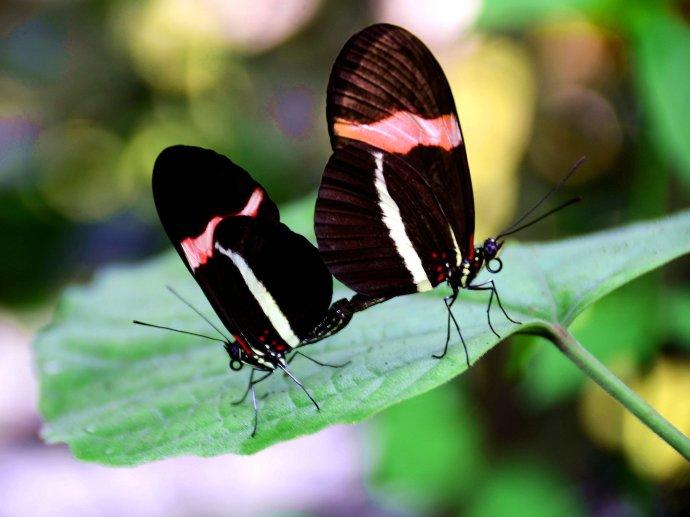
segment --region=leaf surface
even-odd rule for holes
[[[446,325],[445,309],[440,297],[448,292],[441,288],[430,294],[398,297],[355,316],[351,324],[336,336],[301,349],[321,362],[352,362],[341,369],[324,368],[298,357],[291,366],[322,407],[319,413],[293,382],[278,373],[258,386],[258,395],[269,394],[260,404],[258,436],[251,438],[253,411],[250,403],[231,405],[245,389],[249,371],[229,372],[228,359],[221,345],[203,339],[131,325],[132,318],[200,332],[209,332],[202,320],[167,293],[163,286],[171,284],[212,318],[211,309],[176,255],[169,254],[140,265],[110,268],[98,274],[90,285],[70,288],[62,296],[52,324],[37,337],[35,351],[40,387],[40,406],[45,422],[43,436],[50,442],[67,442],[77,458],[113,465],[130,465],[185,454],[207,456],[228,453],[252,453],[271,445],[339,423],[356,423],[386,408],[437,387],[466,370],[464,351],[455,336],[448,355],[440,361],[431,357],[443,347]],[[663,219],[547,244],[509,243],[503,251],[504,270],[493,276],[507,311],[523,325],[509,323],[494,304],[491,321],[503,338],[520,331],[570,324],[583,310],[617,287],[690,251],[690,211]],[[488,293],[463,293],[454,307],[473,363],[500,341],[490,332],[486,317]],[[308,214],[304,209],[286,211],[285,219],[299,227]],[[490,278],[485,271],[478,281]]]

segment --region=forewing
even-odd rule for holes
[[[332,279],[316,248],[303,237],[291,231],[281,223],[276,224],[248,217],[236,217],[223,220],[216,228],[213,254],[207,262],[196,269],[194,275],[223,322],[234,328],[241,329],[242,335],[252,343],[264,343],[282,353],[286,346],[295,347],[322,321],[330,305],[332,294]]]
[[[213,233],[219,222],[228,217],[248,217],[275,224],[279,221],[278,209],[266,192],[244,169],[233,163],[230,159],[211,150],[181,145],[168,148],[162,151],[155,162],[152,179],[154,200],[162,224],[172,243],[191,273],[208,259],[211,253]]]
[[[473,250],[474,216],[473,194],[463,138],[450,88],[441,67],[426,46],[416,37],[402,28],[379,23],[359,32],[348,41],[337,58],[330,76],[327,98],[327,117],[332,146],[335,150],[355,140],[367,143],[390,153],[400,155],[415,169],[419,171],[432,190],[458,237],[460,248],[464,256],[471,256]]]
[[[452,264],[457,260],[457,249],[451,229],[435,195],[419,173],[400,157],[364,143],[354,142],[336,150],[326,166],[316,203],[315,228],[320,253],[333,275],[358,293],[376,297],[386,297],[427,290],[444,280],[445,262]]]

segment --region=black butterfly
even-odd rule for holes
[[[194,334],[223,342],[230,358],[229,367],[239,371],[245,364],[252,367],[248,388],[238,404],[251,392],[255,411],[253,435],[256,431],[258,414],[254,386],[276,370],[281,369],[300,386],[318,409],[318,404],[286,366],[298,354],[325,366],[338,366],[321,363],[297,351],[298,347],[320,340],[347,325],[355,311],[364,309],[371,303],[368,298],[356,296],[351,300],[340,300],[331,306],[332,278],[316,248],[302,236],[295,233],[280,222],[278,209],[265,190],[243,169],[224,156],[210,150],[187,146],[173,146],[161,152],[154,165],[152,184],[155,203],[162,225],[184,263],[201,288],[232,339],[205,318],[223,338]],[[170,328],[135,321],[135,323],[162,328]],[[182,299],[202,317],[201,312]],[[255,380],[255,372],[265,372]]]
[[[447,352],[451,317],[462,339],[458,325],[450,310],[461,288],[491,292],[487,314],[495,297],[505,317],[517,324],[504,310],[493,280],[478,284],[472,283],[483,266],[493,273],[500,271],[502,263],[497,255],[503,244],[502,238],[522,228],[517,227],[532,210],[498,236],[488,238],[479,246],[474,245],[475,213],[471,179],[462,132],[449,85],[440,65],[425,45],[404,28],[378,23],[354,35],[344,46],[333,66],[327,90],[327,120],[333,153],[325,168],[316,203],[315,228],[320,253],[334,277],[375,303],[400,295],[430,290],[442,283],[447,283],[453,293],[445,299],[448,310],[447,339],[441,357]],[[465,346],[468,367],[471,362]]]

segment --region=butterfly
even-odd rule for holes
[[[333,279],[315,246],[280,222],[279,210],[266,191],[249,173],[226,157],[211,150],[190,146],[177,145],[163,150],[155,161],[152,178],[152,188],[156,208],[163,227],[184,264],[202,290],[229,335],[225,333],[173,290],[168,288],[218,332],[218,338],[138,321],[134,323],[196,335],[223,342],[229,358],[229,368],[237,371],[247,364],[251,369],[248,387],[238,404],[251,393],[254,409],[253,437],[257,430],[258,410],[254,386],[280,369],[298,384],[318,409],[318,403],[288,368],[288,363],[299,354],[323,366],[343,366],[321,363],[298,351],[301,346],[318,341],[344,327],[356,311],[368,307],[370,299],[357,296],[332,303]]]
[[[504,309],[493,280],[476,284],[476,277],[483,267],[494,274],[501,270],[502,262],[498,255],[506,236],[534,222],[519,226],[537,205],[504,232],[475,246],[475,211],[471,178],[463,135],[450,87],[441,67],[427,47],[406,29],[387,24],[376,24],[354,35],[344,46],[333,65],[327,89],[327,123],[333,153],[325,167],[318,194],[315,212],[315,230],[319,251],[331,273],[352,290],[376,303],[401,295],[432,290],[440,284],[447,284],[453,293],[445,298],[448,315],[446,342],[442,352],[434,357],[444,357],[449,347],[451,318],[465,348],[466,360],[470,366],[469,353],[451,308],[461,289],[490,292],[488,316],[494,297],[505,317],[517,324]],[[489,327],[498,336],[489,317]]]

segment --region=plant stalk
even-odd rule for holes
[[[563,327],[551,328],[547,337],[574,363],[589,377],[638,418],[645,425],[653,431],[683,456],[686,460],[690,461],[690,440],[680,431],[647,403],[592,355]]]

